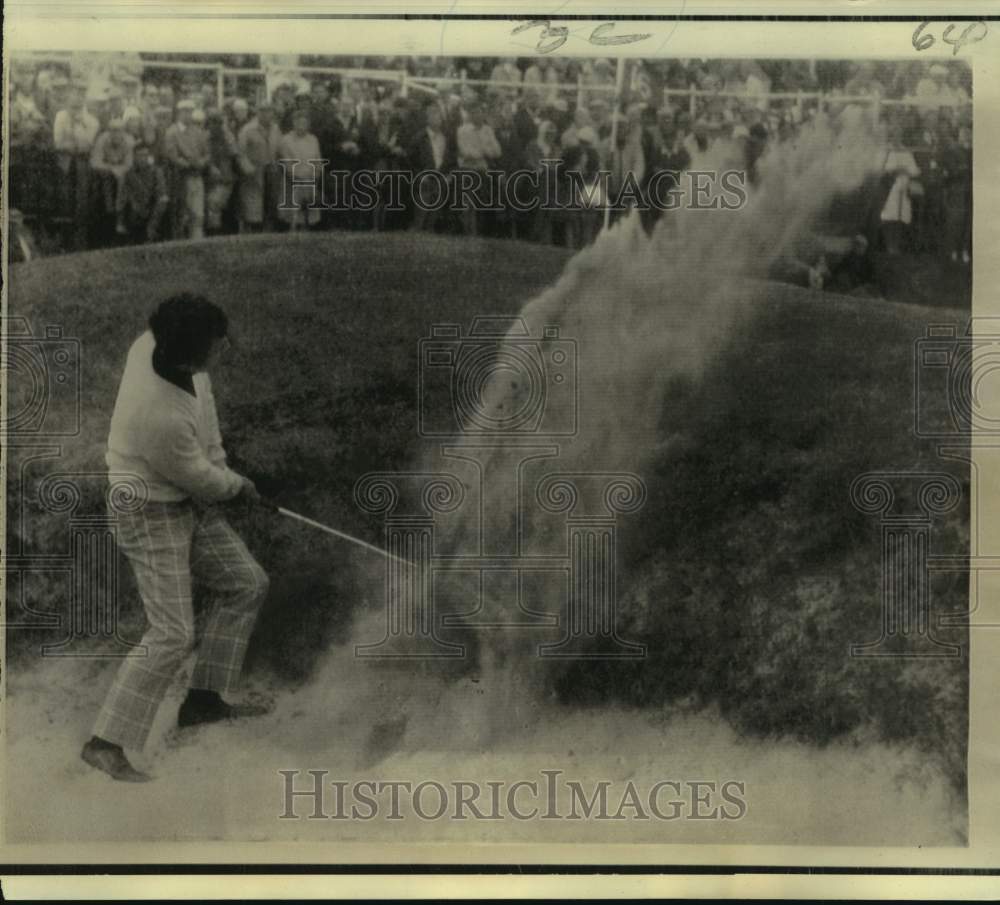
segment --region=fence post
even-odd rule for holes
[[[217,65],[216,74],[216,81],[217,107],[221,112],[223,109],[225,89],[224,76],[224,68],[221,63]]]
[[[689,85],[689,115],[693,123],[696,117],[696,89],[694,84]]]
[[[405,69],[401,71],[401,96],[407,99],[409,90],[408,72]]]

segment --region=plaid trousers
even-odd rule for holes
[[[185,502],[148,502],[135,514],[118,515],[118,547],[131,562],[149,626],[141,642],[147,654],[124,659],[95,723],[94,734],[125,747],[142,748],[165,692],[201,636],[190,687],[228,692],[237,686],[248,641],[268,587],[268,577],[222,514],[214,507]],[[198,596],[197,633],[193,589]]]

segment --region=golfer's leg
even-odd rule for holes
[[[145,656],[135,655],[124,660],[107,695],[93,730],[94,735],[123,747],[141,748],[146,740],[158,707],[170,683],[193,646],[195,637],[191,595],[189,556],[193,519],[190,507],[182,503],[160,503],[150,502],[137,514],[118,519],[118,546],[130,561],[142,599],[149,627],[140,643],[146,648]]]
[[[191,688],[211,690],[223,694],[235,690],[238,685],[248,641],[269,584],[267,575],[223,516],[214,509],[208,509],[199,519],[195,529],[192,545],[192,573],[199,595],[204,595],[210,608],[206,615],[198,656],[191,682]]]

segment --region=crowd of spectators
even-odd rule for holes
[[[749,170],[769,142],[784,140],[817,111],[836,112],[861,97],[888,101],[877,108],[891,141],[870,222],[857,227],[888,253],[911,251],[940,254],[968,263],[971,246],[971,119],[969,71],[956,64],[780,61],[680,60],[630,63],[619,104],[615,105],[615,66],[610,60],[417,58],[301,58],[300,65],[336,66],[358,70],[407,70],[411,83],[295,71],[295,76],[263,86],[236,79],[237,92],[220,99],[217,81],[197,72],[162,68],[122,71],[100,86],[74,76],[71,65],[14,61],[10,102],[10,206],[60,251],[215,234],[290,229],[417,229],[489,234],[581,246],[599,229],[604,198],[588,195],[567,212],[462,209],[430,211],[414,203],[399,211],[381,201],[363,212],[346,198],[337,209],[321,210],[278,203],[289,196],[291,170],[276,161],[326,159],[330,171],[440,170],[540,171],[543,194],[577,171],[589,182],[598,171],[610,172],[612,189],[629,172],[640,185],[658,170],[682,171],[719,137],[742,142]]]

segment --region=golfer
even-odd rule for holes
[[[120,781],[144,782],[152,777],[132,767],[123,749],[141,749],[168,686],[196,645],[192,588],[199,592],[199,623],[205,618],[190,688],[177,717],[181,727],[263,713],[263,709],[229,704],[222,698],[236,687],[251,632],[268,587],[268,577],[215,504],[241,496],[252,501],[259,498],[252,481],[228,468],[223,450],[209,373],[228,344],[226,314],[218,307],[200,296],[181,294],[165,300],[150,318],[149,327],[130,347],[113,414],[106,458],[109,472],[139,475],[147,485],[148,501],[138,512],[118,517],[118,544],[134,571],[149,627],[141,642],[147,653],[124,659],[81,755],[88,764]]]

